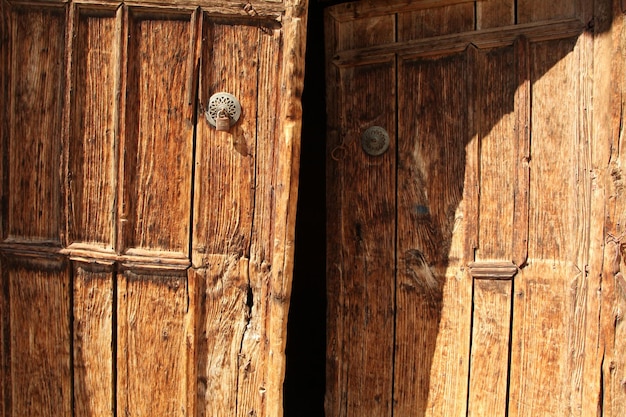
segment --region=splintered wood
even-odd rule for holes
[[[482,1],[440,1],[412,2],[359,2],[334,6],[326,10],[326,33],[328,126],[327,149],[327,271],[328,313],[326,416],[622,416],[625,412],[626,339],[622,316],[626,308],[626,241],[623,173],[625,149],[621,126],[622,91],[626,85],[623,67],[626,39],[619,1]],[[366,155],[359,147],[360,135],[374,124],[388,130],[393,146],[379,158]]]
[[[73,1],[38,3],[2,0],[0,11],[0,94],[3,110],[0,122],[2,211],[0,333],[0,416],[241,416],[274,417],[282,415],[282,386],[285,370],[286,319],[290,300],[298,174],[307,1],[269,0],[245,4],[211,0],[163,2],[141,1],[130,4]],[[241,119],[228,133],[216,132],[204,117],[210,95],[224,91],[236,95],[242,106]]]

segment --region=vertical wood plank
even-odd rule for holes
[[[114,395],[114,356],[113,299],[114,295],[112,267],[73,263],[73,332],[74,410],[76,416],[114,416],[115,410]]]
[[[12,408],[12,382],[11,373],[10,350],[11,343],[10,320],[9,276],[5,258],[0,257],[0,351],[0,415],[3,417],[10,417]]]
[[[269,355],[270,356],[268,320],[271,320],[271,285],[274,248],[273,242],[276,237],[275,223],[277,219],[275,193],[275,184],[285,180],[278,178],[277,166],[279,158],[286,158],[279,148],[281,119],[276,110],[280,107],[279,96],[275,86],[279,85],[280,47],[283,36],[281,31],[262,32],[260,37],[258,63],[257,147],[256,154],[254,215],[251,241],[249,275],[250,287],[247,297],[250,318],[242,339],[241,350],[239,354],[238,404],[237,411],[239,416],[244,417],[251,415],[268,415],[268,402],[267,393],[270,374],[277,371],[270,368]]]
[[[623,130],[626,83],[626,72],[624,66],[624,56],[626,49],[626,27],[623,14],[624,2],[606,1],[595,1],[596,30],[603,35],[594,36],[594,117],[594,131],[593,166],[597,179],[594,190],[597,198],[591,217],[598,222],[595,226],[605,234],[600,242],[596,243],[595,250],[604,249],[602,258],[591,264],[591,272],[601,275],[600,288],[594,288],[601,300],[601,345],[602,352],[601,397],[592,399],[590,406],[602,407],[600,416],[616,417],[626,414],[626,321],[624,317],[626,309],[626,191],[624,178],[626,178],[626,140]]]
[[[241,351],[244,333],[249,322],[248,291],[248,275],[249,261],[236,256],[214,255],[207,258],[207,267],[190,271],[198,278],[200,299],[199,309],[197,366],[198,378],[198,403],[197,410],[198,416],[211,415],[238,415],[238,399],[239,355]]]
[[[94,243],[106,248],[114,248],[116,166],[116,151],[115,146],[119,63],[119,47],[118,30],[115,17],[115,11],[97,12],[79,9],[75,33],[73,68],[73,89],[69,148],[67,153],[69,158],[68,167],[68,242]]]
[[[35,260],[17,261],[7,269],[9,285],[11,340],[10,353],[12,390],[11,395],[12,416],[26,415],[31,416],[70,416],[72,411],[70,316],[70,277],[67,264],[60,260]]]
[[[158,250],[168,251],[187,256],[189,246],[193,141],[193,124],[194,103],[188,102],[192,64],[195,60],[190,40],[193,32],[189,14],[157,17],[135,13],[131,11],[129,17],[129,32],[127,90],[124,148],[124,163],[122,216],[124,247],[129,249]]]
[[[579,12],[579,0],[555,0],[548,3],[541,0],[517,0],[517,23],[520,24],[537,22],[545,20],[567,18],[577,17]]]
[[[329,293],[329,305],[337,305],[336,316],[329,316],[328,329],[328,355],[329,366],[335,376],[328,380],[327,392],[340,403],[333,416],[357,416],[365,414],[380,416],[391,415],[392,402],[394,278],[395,184],[395,60],[340,69],[339,99],[340,105],[332,108],[336,112],[331,129],[339,130],[342,142],[329,144],[329,162],[338,176],[330,178],[329,191],[339,201],[332,203],[329,219],[336,218],[335,229],[329,229],[329,244],[337,250],[340,263],[330,266],[329,287],[338,291]],[[369,157],[361,148],[361,135],[370,126],[380,126],[386,129],[391,141],[389,150],[380,157]]]
[[[587,285],[580,259],[580,247],[585,247],[588,236],[584,229],[587,199],[578,190],[578,181],[584,182],[579,173],[581,153],[585,150],[579,123],[581,116],[580,51],[575,38],[532,44],[530,50],[532,93],[532,160],[530,188],[529,243],[528,253],[529,265],[516,280],[513,331],[513,349],[511,371],[511,398],[509,412],[510,416],[545,415],[580,415],[585,322],[584,316]],[[541,387],[552,385],[559,380],[559,386],[548,396]]]
[[[4,191],[8,202],[8,229],[4,231],[11,237],[39,240],[56,241],[60,239],[61,217],[60,166],[62,99],[63,72],[65,33],[65,10],[61,8],[16,8],[11,15],[11,75],[9,119],[8,151],[3,157],[7,159],[8,177],[8,189]]]
[[[511,314],[512,280],[491,280],[475,279],[474,283],[471,358],[468,406],[468,416],[506,416],[508,377]]]
[[[474,3],[466,3],[415,11],[398,12],[398,41],[406,41],[469,31],[474,30],[475,21],[474,14]]]
[[[194,189],[194,216],[195,222],[193,234],[193,263],[197,266],[206,264],[203,257],[215,254],[249,256],[252,221],[254,210],[256,144],[257,78],[259,30],[256,26],[237,26],[211,21],[205,16],[203,37],[206,41],[203,46],[199,92],[201,108],[206,108],[211,95],[218,92],[227,92],[237,97],[241,104],[242,114],[238,123],[227,132],[217,132],[206,120],[203,114],[199,115],[197,137],[196,162]]]
[[[493,0],[489,1],[476,1],[476,28],[479,30],[497,27],[507,26],[515,24],[516,15],[515,14],[516,0]]]
[[[188,374],[193,367],[188,363],[194,359],[195,342],[194,337],[194,314],[195,310],[194,297],[191,290],[194,286],[193,275],[188,279],[186,271],[163,271],[159,272],[126,270],[119,277],[117,306],[118,310],[117,391],[117,415],[164,416],[190,416],[193,412],[193,395],[188,395],[196,390],[190,383],[194,376]]]
[[[398,273],[396,288],[396,330],[394,415],[418,414],[423,415],[464,415],[466,410],[471,309],[471,279],[459,269],[463,258],[465,240],[461,220],[466,154],[465,147],[472,136],[467,130],[466,57],[464,52],[444,57],[404,59],[398,64],[398,84],[402,86],[398,112],[399,133],[397,241]]]
[[[528,255],[529,213],[530,158],[531,108],[531,89],[529,43],[525,37],[519,37],[514,44],[516,82],[517,86],[514,99],[515,117],[515,169],[514,202],[513,224],[514,224],[512,240],[512,260],[519,267],[525,265]]]
[[[514,97],[516,91],[513,48],[505,47],[482,52],[478,56],[476,66],[472,70],[475,75],[474,79],[480,84],[476,106],[480,115],[476,128],[480,139],[480,175],[479,222],[478,229],[479,243],[476,255],[477,260],[499,259],[508,260],[512,258],[512,246],[514,229],[519,226],[513,224],[514,216],[514,191],[516,170],[515,139],[514,128],[515,124]]]

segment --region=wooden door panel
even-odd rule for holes
[[[75,40],[74,53],[72,58],[75,74],[71,81],[73,90],[69,136],[68,169],[68,244],[87,244],[111,251],[116,245],[116,188],[117,178],[116,153],[119,121],[117,115],[119,100],[117,93],[120,82],[120,71],[119,34],[121,11],[75,8],[77,16],[73,36]]]
[[[0,94],[7,106],[0,125],[2,141],[2,301],[0,305],[3,415],[154,415],[277,416],[281,414],[286,322],[290,290],[296,202],[301,90],[306,9],[299,1],[266,1],[247,4],[207,1],[147,6],[141,2],[128,5],[64,2],[60,5],[2,2]],[[210,95],[221,90],[234,94],[242,104],[242,117],[229,133],[217,133],[203,117]],[[34,345],[19,328],[40,325],[50,326],[50,335],[36,327],[40,345]],[[42,398],[31,400],[27,394],[39,392]],[[51,259],[63,266],[51,268]],[[37,323],[27,323],[29,314]]]
[[[7,380],[11,382],[11,393],[9,415],[27,415],[31,416],[70,415],[72,406],[71,352],[70,295],[71,291],[68,264],[64,259],[54,257],[46,259],[14,259],[10,261],[4,256],[2,260],[3,279],[8,288],[10,323],[10,376]]]
[[[330,374],[327,380],[329,396],[336,402],[327,412],[337,416],[390,415],[392,406],[394,261],[395,235],[395,173],[395,59],[380,63],[339,69],[339,97],[343,104],[331,118],[339,133],[340,140],[329,147],[336,181],[330,184],[333,200],[328,202],[337,228],[328,230],[337,237],[329,250],[338,253],[337,262],[328,265],[329,285],[336,290],[331,293],[330,303],[333,307],[329,316],[329,335],[331,355],[328,359],[334,366],[347,365],[338,372]],[[361,148],[361,136],[366,129],[373,126],[380,126],[386,129],[391,139],[390,149],[383,155],[378,157],[368,156]]]
[[[194,101],[193,96],[193,70],[195,62],[195,23],[191,13],[155,16],[131,9],[129,14],[128,55],[126,86],[126,110],[122,142],[124,150],[123,200],[121,210],[121,220],[123,241],[119,245],[131,253],[136,250],[145,250],[173,252],[172,256],[189,257],[189,245],[192,177]]]
[[[93,263],[72,262],[73,279],[72,314],[73,365],[74,414],[82,416],[113,416],[115,408],[115,355],[117,348],[115,321],[117,316],[114,312],[116,289],[116,277],[113,264],[98,265]]]
[[[194,283],[187,279],[187,271],[124,271],[119,281],[118,294],[118,307],[117,404],[118,411],[130,415],[192,416],[195,393],[192,388],[195,381],[193,369],[194,349],[194,323],[193,319],[196,308],[192,290]]]
[[[61,144],[60,140],[63,99],[62,89],[64,68],[65,8],[25,6],[11,9],[7,18],[11,20],[9,71],[10,86],[8,108],[7,174],[5,178],[5,194],[9,199],[4,211],[5,236],[17,240],[46,241],[59,242],[61,230],[61,193],[59,168]]]
[[[463,382],[467,377],[467,361],[466,354],[470,315],[471,285],[467,277],[458,268],[462,260],[465,242],[461,202],[465,176],[465,145],[469,140],[467,109],[469,100],[466,92],[467,54],[464,52],[436,58],[402,58],[398,66],[399,97],[398,118],[398,176],[397,239],[396,330],[394,415],[409,415],[415,412],[421,415],[439,415],[445,412],[455,415],[464,413],[464,402],[458,400],[467,396]]]

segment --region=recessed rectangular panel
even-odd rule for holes
[[[118,79],[119,44],[114,11],[99,13],[81,11],[78,15],[74,47],[73,101],[72,105],[69,150],[68,206],[69,223],[69,242],[93,243],[108,248],[113,247],[115,189],[116,173],[115,159],[116,121],[116,90]]]
[[[194,107],[193,94],[190,90],[195,85],[192,81],[194,49],[191,44],[192,26],[189,15],[160,16],[156,19],[149,16],[136,16],[131,13],[129,27],[128,66],[124,150],[124,198],[122,210],[122,223],[125,228],[124,242],[125,248],[188,253],[190,222]]]
[[[5,272],[9,281],[10,319],[11,338],[10,342],[11,402],[12,416],[70,416],[72,411],[70,318],[70,281],[68,268],[64,262],[43,259],[36,261],[26,261],[6,266]]]
[[[54,241],[59,240],[61,207],[60,178],[61,130],[65,41],[65,9],[32,8],[15,9],[11,15],[11,41],[9,101],[9,122],[8,153],[3,156],[7,159],[8,173],[8,188],[5,192],[8,196],[8,234],[11,238]]]
[[[398,13],[398,42],[406,41],[469,31],[474,29],[474,3],[466,3],[415,11],[403,12]]]

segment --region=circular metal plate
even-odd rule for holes
[[[205,113],[206,120],[213,126],[216,126],[216,120],[219,114],[223,111],[227,113],[229,117],[231,126],[235,124],[239,119],[241,115],[241,107],[237,98],[231,94],[223,92],[219,92],[212,95],[209,100],[208,108]]]
[[[362,135],[361,140],[361,144],[364,151],[369,155],[373,156],[377,156],[381,155],[386,152],[389,146],[390,141],[389,136],[386,130],[379,126],[374,126],[367,129]]]

